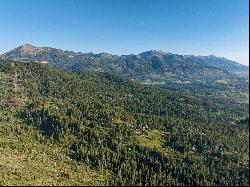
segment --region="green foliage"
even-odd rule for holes
[[[190,94],[173,92],[158,88],[139,84],[109,73],[80,72],[76,73],[52,68],[47,65],[36,63],[24,63],[8,61],[0,61],[0,71],[4,76],[0,81],[5,81],[9,76],[10,83],[6,86],[1,88],[2,97],[0,103],[8,103],[8,106],[0,105],[3,109],[18,108],[17,117],[24,124],[35,129],[47,141],[51,141],[56,146],[61,148],[63,153],[72,158],[76,164],[84,164],[92,168],[97,172],[111,174],[106,176],[105,184],[110,185],[249,185],[249,122],[249,111],[247,102],[242,104],[225,99],[212,99],[204,96],[200,97]],[[14,97],[8,98],[10,93]],[[9,93],[5,93],[8,88]]]
[[[0,110],[0,181],[0,185],[6,185],[10,186],[23,185],[65,185],[104,185],[106,182],[107,175],[89,168],[86,164],[81,164],[78,162],[73,160],[67,155],[67,151],[62,146],[55,144],[49,139],[47,139],[35,128],[22,123],[16,116],[18,111],[11,109]]]

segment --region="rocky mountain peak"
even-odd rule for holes
[[[36,51],[40,48],[34,46],[30,44],[25,44],[17,48],[19,50],[24,53],[30,53],[31,51],[31,53]]]

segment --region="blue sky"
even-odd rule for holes
[[[143,51],[155,49],[181,54],[207,55],[212,54],[225,57],[239,62],[243,64],[249,64],[249,55],[248,51],[249,47],[249,16],[249,0],[0,0],[0,53],[3,53],[23,44],[28,43],[38,46],[47,46],[64,49],[83,52],[107,52],[115,54],[136,54]]]

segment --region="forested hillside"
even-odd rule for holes
[[[54,171],[48,174],[56,181],[47,181],[48,183],[61,184],[68,180],[68,184],[115,185],[249,185],[249,114],[248,103],[240,103],[227,98],[213,99],[206,97],[199,97],[146,85],[142,85],[114,74],[103,72],[88,72],[84,71],[74,72],[53,68],[46,64],[17,62],[6,60],[0,60],[0,108],[1,142],[5,142],[0,145],[1,157],[7,159],[14,155],[21,158],[30,158],[28,150],[32,149],[38,155],[45,154],[48,161],[46,171]],[[0,175],[0,184],[8,184],[8,178],[10,176],[16,179],[16,185],[23,179],[31,184],[37,184],[35,180],[44,181],[43,176],[28,177],[30,170],[21,170],[17,167],[15,172],[11,166],[0,162],[0,167],[5,168]],[[38,168],[45,167],[45,163],[38,159],[34,161],[34,156],[32,162],[38,163]],[[62,157],[53,161],[60,165],[54,166],[50,160],[59,153]],[[33,147],[27,146],[31,140],[38,143]],[[16,142],[12,144],[6,144],[6,141]],[[56,149],[52,154],[48,149]],[[21,167],[26,162],[19,162]],[[3,172],[9,171],[8,177]],[[24,147],[16,141],[23,142]],[[62,168],[69,168],[62,172]],[[71,167],[74,162],[75,169]],[[11,138],[6,138],[7,134]]]

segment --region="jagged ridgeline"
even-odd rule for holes
[[[139,84],[114,74],[97,72],[70,72],[60,69],[52,68],[46,64],[17,62],[5,60],[0,60],[0,110],[0,123],[8,135],[18,133],[19,142],[27,142],[28,137],[33,136],[33,141],[42,146],[47,146],[47,142],[61,151],[57,152],[64,156],[56,161],[64,168],[69,166],[62,165],[73,162],[76,169],[61,170],[57,164],[57,171],[50,174],[52,178],[49,184],[57,184],[63,181],[67,181],[71,184],[89,184],[80,177],[87,176],[92,180],[91,185],[105,184],[110,185],[249,185],[249,113],[248,104],[233,102],[226,99],[215,100],[196,97],[189,95],[181,95],[158,88]],[[21,170],[17,167],[9,176],[15,177],[16,173],[21,172],[18,182],[24,178],[31,184],[36,184],[37,180],[41,181],[42,176],[26,177],[31,175],[29,170]],[[6,150],[15,155],[17,147],[6,143],[0,143],[1,152]],[[6,174],[1,173],[0,184],[7,184]],[[31,155],[22,146],[22,158]],[[43,155],[54,155],[47,149],[43,147]],[[55,166],[48,161],[47,170],[52,171]],[[41,150],[34,158],[40,158]],[[35,162],[40,167],[39,159]],[[4,164],[0,160],[0,166]]]

